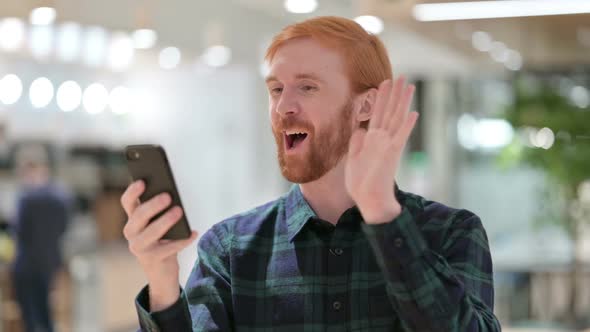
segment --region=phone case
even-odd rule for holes
[[[131,176],[134,181],[141,179],[145,182],[146,189],[140,197],[140,201],[144,202],[161,193],[166,192],[170,194],[172,198],[172,203],[170,207],[160,213],[150,220],[150,223],[158,218],[170,208],[174,206],[181,206],[184,212],[182,218],[161,238],[166,239],[182,239],[190,237],[191,231],[190,226],[186,217],[186,212],[182,204],[165,151],[160,145],[131,145],[126,147],[125,154]]]

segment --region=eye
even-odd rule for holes
[[[269,88],[269,91],[271,95],[278,95],[282,92],[283,88],[279,87],[274,87],[276,88]]]
[[[306,92],[314,91],[318,89],[314,86],[309,85],[305,85],[301,87],[302,90]]]

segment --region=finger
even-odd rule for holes
[[[391,94],[386,107],[386,112],[384,116],[384,123],[383,127],[388,128],[388,126],[391,121],[391,119],[397,115],[397,111],[400,101],[406,80],[404,76],[400,76],[395,82],[393,86]]]
[[[141,179],[130,184],[125,191],[121,197],[121,204],[129,218],[133,212],[139,205],[139,199],[140,195],[144,192],[145,188],[145,184]]]
[[[366,131],[366,130],[362,128],[358,128],[360,129],[355,130],[353,134],[350,139],[349,150],[349,154],[350,156],[354,156],[358,154],[358,153],[362,148]]]
[[[173,207],[157,219],[151,223],[141,231],[131,238],[129,245],[130,249],[133,253],[140,253],[151,247],[154,247],[162,237],[180,218],[182,214],[179,207]]]
[[[385,112],[385,108],[388,100],[392,82],[389,78],[380,84],[377,93],[376,99],[372,109],[373,113],[369,122],[369,128],[380,128],[382,123],[383,113]]]
[[[388,130],[394,137],[396,134],[405,123],[407,118],[415,90],[415,85],[409,85],[404,91],[400,101],[396,110],[396,116],[391,119],[388,125]]]
[[[147,245],[154,243],[161,239],[168,231],[173,226],[180,220],[183,214],[182,210],[179,206],[175,206],[165,213],[160,217],[153,222],[148,225],[142,233],[138,237],[141,241]]]
[[[405,77],[400,77],[396,82],[396,84],[393,89],[392,96],[388,104],[388,107],[390,110],[389,116],[386,123],[385,122],[384,127],[388,130],[390,129],[390,125],[392,121],[399,121],[399,111],[398,113],[399,106],[403,93],[405,89],[404,85],[405,85]]]
[[[174,255],[176,255],[181,251],[190,245],[198,236],[198,232],[192,231],[191,235],[189,238],[181,240],[177,240],[170,242],[165,243],[156,247],[150,252],[150,256],[154,257],[155,259],[162,260]]]
[[[398,133],[394,139],[398,148],[401,147],[403,148],[406,144],[412,131],[416,124],[419,117],[419,113],[413,111],[409,113],[404,125]]]
[[[134,211],[124,228],[124,236],[129,239],[141,232],[152,218],[171,204],[171,199],[170,195],[166,193],[162,193],[142,204]]]

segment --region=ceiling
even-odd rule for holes
[[[236,55],[246,59],[260,59],[265,43],[284,25],[315,15],[337,15],[351,18],[363,14],[371,14],[379,16],[385,20],[386,29],[382,36],[388,46],[396,51],[401,61],[412,62],[414,66],[419,66],[418,58],[427,68],[430,61],[439,66],[496,66],[488,53],[475,50],[471,42],[471,34],[476,31],[484,31],[490,34],[494,40],[502,42],[522,55],[524,66],[530,68],[562,68],[590,64],[590,14],[576,15],[438,22],[417,22],[412,15],[412,9],[415,4],[433,1],[401,0],[319,0],[318,10],[310,15],[300,15],[290,14],[285,11],[282,0],[165,0],[10,0],[0,2],[0,17],[12,16],[27,17],[31,9],[42,4],[54,5],[58,12],[58,21],[75,21],[88,25],[101,25],[114,30],[130,31],[142,25],[147,25],[157,29],[162,44],[170,44],[199,52],[213,38],[220,39],[232,45]],[[588,45],[581,45],[578,34],[584,34]],[[448,60],[434,59],[449,56]],[[212,38],[211,29],[217,31]]]
[[[416,3],[452,2],[448,0],[427,1],[405,0],[363,0],[363,9],[369,13],[378,13],[388,22],[395,22],[432,39],[443,42],[453,48],[471,56],[490,59],[488,55],[474,49],[471,43],[471,34],[476,31],[484,31],[490,34],[494,40],[501,41],[509,47],[516,50],[522,54],[525,66],[532,68],[546,67],[553,68],[560,68],[575,65],[590,65],[590,14],[566,15],[530,17],[433,22],[419,22],[412,17],[412,8]],[[579,35],[583,35],[585,46],[579,41]]]

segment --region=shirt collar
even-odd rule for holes
[[[298,234],[308,221],[312,218],[316,218],[317,216],[305,199],[298,184],[293,184],[284,201],[285,214],[287,225],[288,235],[289,241],[292,241],[294,237]],[[395,182],[394,189],[395,195],[398,201],[403,205],[404,197],[403,193]]]
[[[302,194],[298,184],[294,184],[287,195],[285,201],[285,214],[287,225],[289,241],[292,241],[295,236],[299,233],[308,220],[317,216],[305,199]]]

